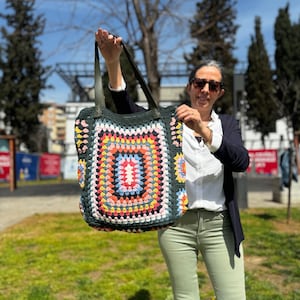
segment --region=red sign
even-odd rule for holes
[[[250,162],[249,166],[247,170],[248,173],[252,172],[257,174],[276,175],[278,174],[278,157],[277,150],[273,149],[262,149],[260,150],[249,150]]]
[[[40,155],[40,177],[43,178],[53,178],[58,177],[60,176],[61,168],[61,160],[60,155],[56,154],[44,153]]]
[[[10,161],[9,152],[0,152],[0,181],[9,181],[10,171]]]

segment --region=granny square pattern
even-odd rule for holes
[[[75,142],[78,155],[78,181],[82,191],[80,203],[80,208],[84,218],[89,225],[99,230],[124,230],[130,232],[139,232],[161,228],[170,225],[187,210],[187,199],[184,187],[185,177],[185,165],[181,149],[180,125],[175,118],[171,118],[169,113],[169,118],[150,119],[146,122],[140,118],[131,121],[125,120],[122,124],[122,116],[117,120],[110,118],[88,118],[84,119],[79,115],[75,122]]]

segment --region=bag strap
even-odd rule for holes
[[[105,99],[101,75],[100,64],[99,52],[97,42],[95,42],[95,59],[94,63],[95,97],[95,110],[94,117],[99,117],[102,113],[102,108],[106,107],[105,103]],[[135,76],[139,83],[144,93],[150,109],[153,113],[153,117],[156,119],[160,117],[159,107],[155,101],[149,88],[135,63],[126,46],[123,41],[122,43],[123,49],[130,64],[135,74]]]
[[[94,82],[95,88],[94,86],[95,100],[95,108],[94,117],[96,118],[101,116],[102,114],[102,108],[105,108],[105,99],[102,81],[100,66],[100,62],[98,48],[97,42],[95,42],[95,51],[94,70]]]

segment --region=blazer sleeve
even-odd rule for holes
[[[249,157],[248,150],[244,147],[238,122],[235,118],[229,115],[220,115],[221,123],[222,121],[223,135],[222,142],[220,147],[217,151],[213,153],[223,164],[233,172],[244,172],[248,168],[250,160]]]
[[[111,94],[115,105],[117,110],[117,113],[122,114],[127,114],[134,113],[142,111],[144,111],[146,110],[142,107],[138,105],[132,100],[130,96],[126,90],[121,90],[123,91],[111,91]]]

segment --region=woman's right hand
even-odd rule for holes
[[[122,38],[120,37],[116,37],[111,34],[109,34],[107,30],[104,30],[100,28],[96,31],[95,36],[95,38],[97,42],[98,46],[99,49],[102,55],[105,60],[106,64],[115,63],[119,61],[120,55],[122,51]]]

